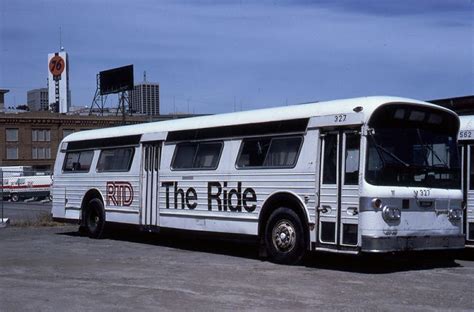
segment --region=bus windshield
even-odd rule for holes
[[[453,131],[456,127],[444,123],[455,121],[445,112],[435,112],[438,117],[428,116],[435,113],[426,111],[415,111],[419,115],[416,120],[410,120],[410,116],[413,116],[413,110],[404,109],[403,113],[398,111],[399,118],[398,122],[387,122],[387,115],[383,116],[384,123],[377,122],[367,136],[367,148],[366,179],[370,184],[389,186],[408,186],[444,188],[461,188],[460,167],[456,142],[457,131]],[[437,124],[426,122],[427,118],[436,119]],[[396,116],[396,110],[390,110],[391,116]]]

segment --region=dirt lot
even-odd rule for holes
[[[454,261],[438,259],[436,255],[419,254],[414,257],[366,258],[321,254],[311,254],[300,266],[282,266],[263,261],[257,257],[257,246],[251,241],[238,242],[198,236],[194,234],[169,232],[154,234],[118,229],[106,239],[94,240],[77,235],[76,226],[46,227],[17,227],[11,226],[0,230],[0,311],[126,311],[135,309],[143,311],[170,310],[313,310],[317,309],[330,310],[470,310],[474,308],[474,255],[469,252],[463,253]]]

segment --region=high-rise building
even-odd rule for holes
[[[41,89],[37,89],[29,90],[27,93],[27,103],[30,111],[45,111],[49,110],[48,88],[39,88]]]
[[[0,89],[0,110],[4,110],[4,103],[5,103],[4,99],[4,95],[10,91],[7,89]]]
[[[134,86],[134,89],[130,93],[130,100],[132,112],[141,114],[150,115],[160,115],[159,104],[159,83],[152,83],[144,81],[144,82]]]
[[[69,87],[69,63],[68,54],[61,48],[61,52],[52,53],[48,54],[48,77],[49,99],[49,107],[52,112],[67,113],[71,104],[71,93]]]

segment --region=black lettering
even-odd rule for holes
[[[184,191],[180,188],[179,190],[178,188],[178,184],[179,183],[175,182],[174,193],[174,208],[177,209],[178,207],[178,193],[181,197],[181,209],[183,209],[185,208],[184,203]]]
[[[165,199],[166,204],[166,208],[168,209],[170,208],[169,201],[170,200],[169,197],[169,188],[174,185],[174,182],[162,182],[162,184],[161,186],[166,188],[166,192],[165,190],[166,196],[166,201]]]
[[[223,206],[223,210],[226,211],[227,211],[228,203],[229,205],[228,200],[228,195],[227,186],[227,182],[223,182],[223,199],[224,201]]]
[[[218,182],[208,182],[208,210],[211,211],[212,209],[212,200],[216,200],[219,212],[220,211],[222,211],[222,201],[220,197],[222,190],[221,184]],[[213,187],[217,188],[217,192],[214,194],[212,193],[212,189]]]
[[[256,202],[257,198],[255,191],[251,188],[246,188],[243,193],[242,200],[244,209],[248,212],[253,212],[256,208],[256,204],[253,204],[249,206],[247,203],[248,201],[252,202]]]
[[[190,203],[190,201],[196,201],[197,199],[197,194],[194,188],[190,187],[186,192],[186,206],[190,209],[195,209],[197,205],[197,202]]]
[[[242,210],[242,198],[241,187],[242,183],[240,182],[238,182],[237,190],[235,189],[230,190],[228,194],[228,206],[230,211],[237,212],[241,212]],[[233,196],[237,197],[237,205],[235,206],[233,206],[232,202],[232,198]]]

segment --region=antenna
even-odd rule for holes
[[[146,81],[146,71],[144,71],[143,75],[143,79],[145,83]]]
[[[59,26],[59,49],[61,52],[64,51],[64,48],[62,44],[62,28],[63,27]]]

